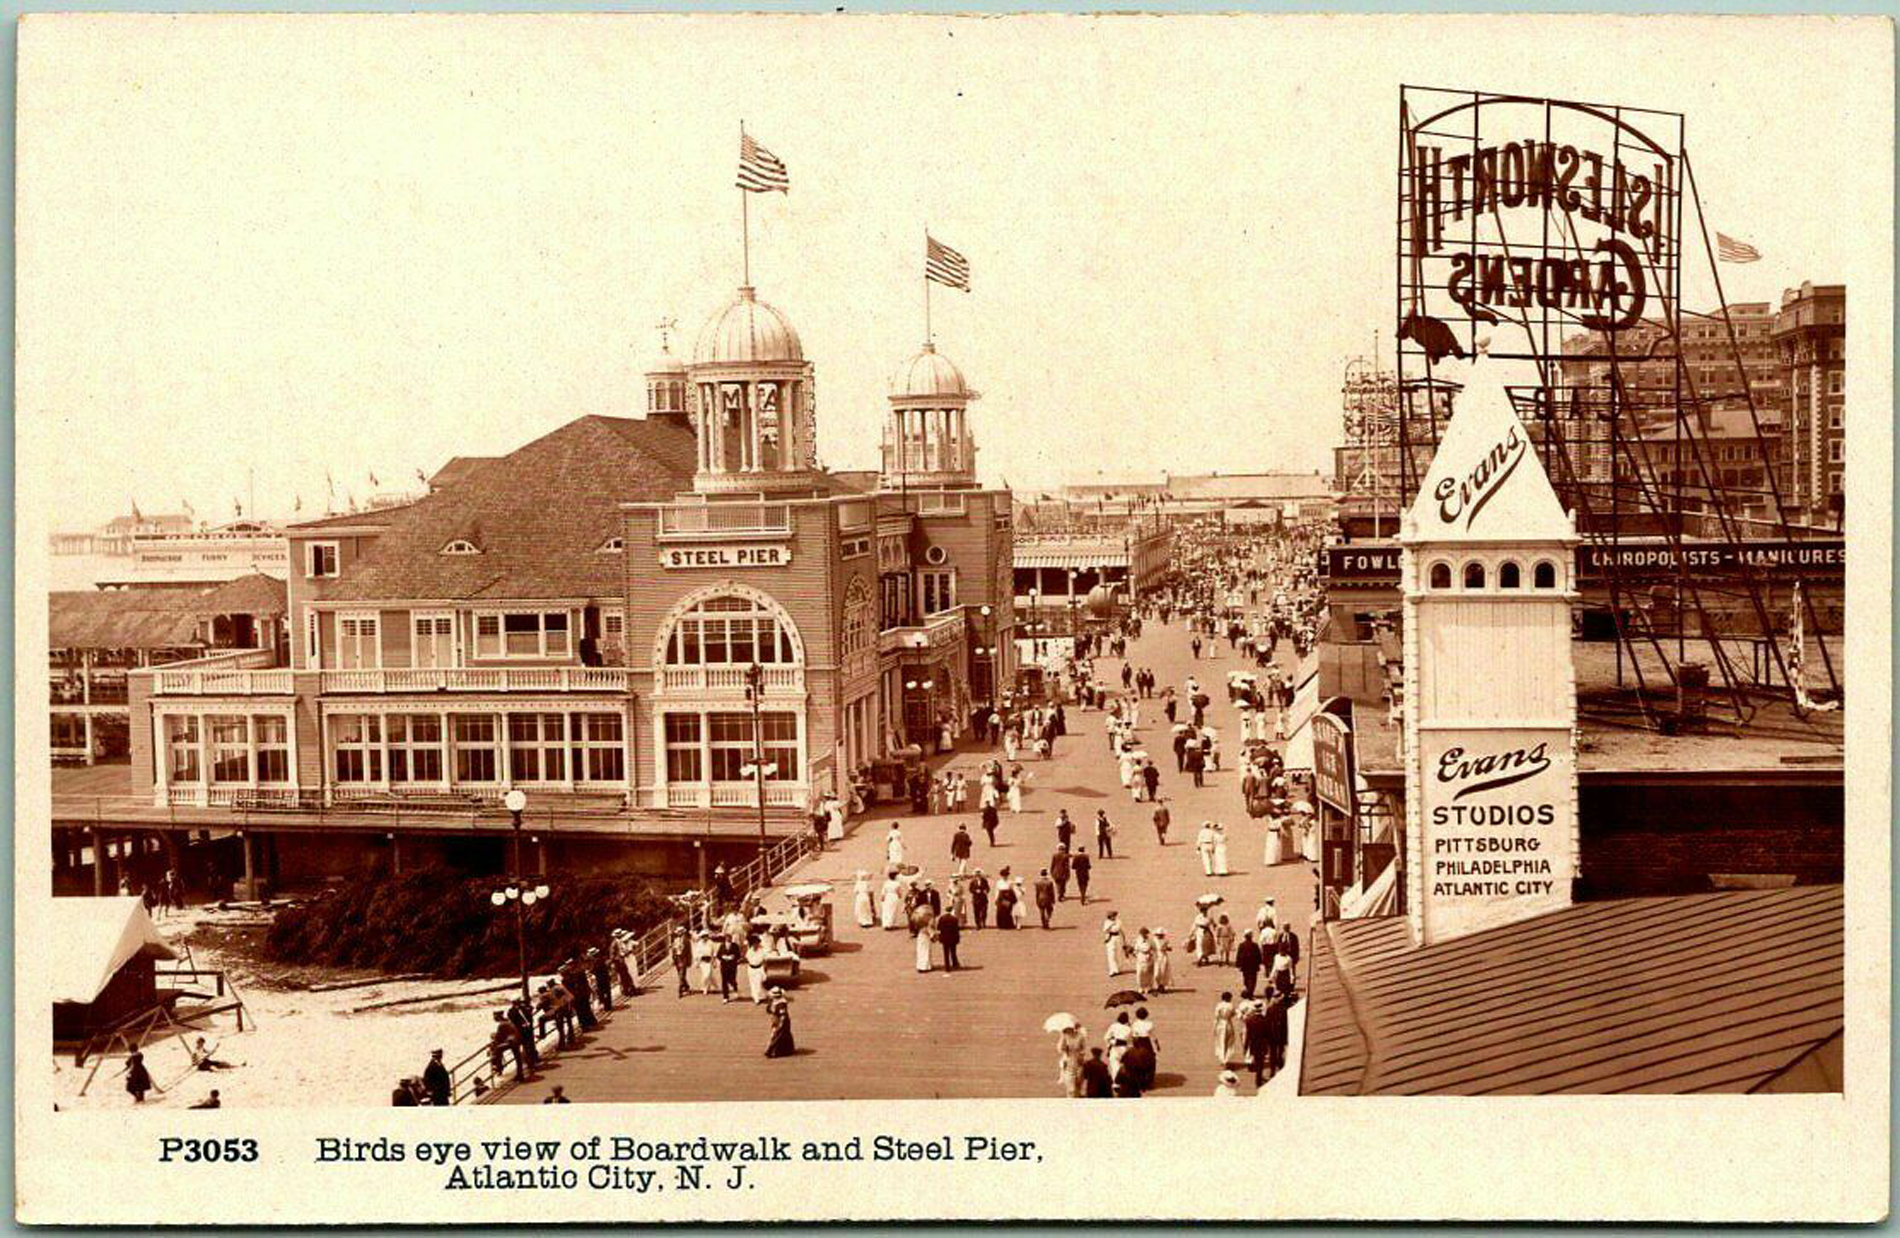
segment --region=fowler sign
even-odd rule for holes
[[[1567,730],[1484,730],[1426,732],[1422,746],[1422,906],[1427,940],[1433,941],[1507,923],[1569,904],[1574,832],[1574,759]]]
[[[694,568],[747,568],[788,566],[793,558],[790,545],[716,545],[696,547],[684,546],[662,548],[659,556],[662,567],[669,569]]]

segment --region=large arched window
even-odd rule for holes
[[[776,608],[763,601],[741,594],[728,594],[704,598],[676,618],[666,638],[663,661],[669,666],[743,666],[756,662],[767,665],[796,663],[799,659],[790,628]]]

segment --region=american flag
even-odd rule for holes
[[[1762,256],[1759,250],[1749,244],[1730,237],[1717,231],[1716,237],[1719,260],[1724,262],[1743,263],[1758,261]]]
[[[737,187],[745,191],[759,193],[776,191],[784,193],[789,192],[789,175],[783,161],[742,131]]]
[[[936,241],[926,234],[926,279],[946,286],[970,292],[970,269],[967,260],[957,251]]]

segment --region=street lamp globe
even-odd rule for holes
[[[507,901],[507,895],[502,891],[498,891],[491,892],[491,902],[498,907],[505,905]]]
[[[503,806],[512,813],[519,813],[526,809],[527,799],[525,792],[518,788],[512,788],[503,796]]]

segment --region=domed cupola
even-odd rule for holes
[[[669,318],[658,325],[662,336],[661,354],[644,374],[647,396],[646,419],[672,422],[683,428],[691,428],[692,405],[687,367],[670,349],[669,335],[676,323]]]
[[[699,442],[699,460],[694,489],[704,492],[794,491],[811,489],[817,473],[813,366],[805,359],[797,333],[784,313],[757,298],[753,287],[740,287],[737,297],[708,320],[698,336],[691,365],[686,367]]]
[[[885,428],[883,451],[883,483],[887,488],[966,487],[975,485],[975,444],[969,433],[966,417],[967,406],[979,396],[969,388],[960,370],[927,341],[921,351],[898,369],[891,382],[891,412]]]

